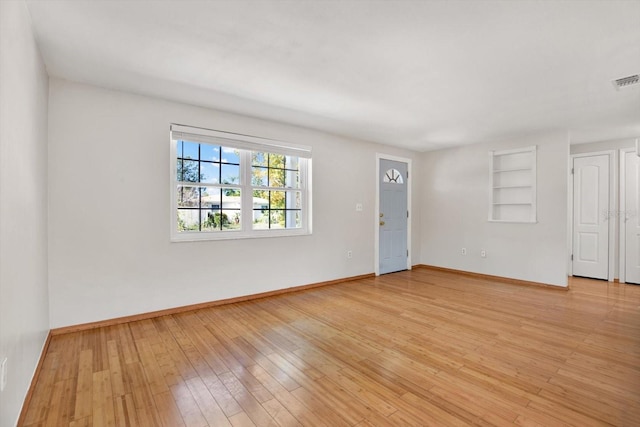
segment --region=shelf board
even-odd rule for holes
[[[530,206],[533,204],[530,202],[496,202],[492,203],[494,206],[501,205],[521,205]]]
[[[524,223],[533,224],[538,222],[535,220],[510,220],[492,219],[487,220],[490,222],[501,223]]]
[[[532,168],[528,167],[524,167],[522,168],[516,168],[498,169],[494,169],[493,172],[494,173],[508,172],[525,171],[532,171]]]

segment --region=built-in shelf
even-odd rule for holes
[[[536,146],[519,149],[496,151],[490,152],[491,197],[489,211],[489,221],[496,222],[525,223],[536,223]]]

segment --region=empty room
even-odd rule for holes
[[[374,0],[0,0],[0,426],[200,426],[640,426],[640,1]]]

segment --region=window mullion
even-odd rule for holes
[[[301,192],[301,208],[302,216],[301,227],[307,231],[309,222],[311,214],[308,197],[307,188],[308,183],[307,176],[308,171],[307,166],[307,159],[299,159],[299,185]]]
[[[202,196],[202,187],[198,187],[198,218],[199,222],[198,227],[199,231],[202,231],[202,202],[201,204]],[[201,146],[199,143],[198,148],[198,177],[198,181],[200,181],[202,176],[201,161]],[[184,164],[184,159],[183,162]]]
[[[238,184],[231,184],[209,183],[200,182],[184,181],[174,181],[175,186],[190,187],[195,187],[212,188],[219,189],[217,188],[231,189],[235,189],[242,190],[242,185]]]
[[[247,233],[252,230],[253,216],[253,193],[251,185],[251,179],[252,175],[251,170],[251,152],[248,150],[240,150],[240,164],[241,186],[241,222],[242,226],[241,228],[243,233]]]
[[[275,191],[284,191],[288,192],[295,191],[303,191],[303,189],[302,188],[288,187],[275,187],[257,186],[251,187],[256,190]]]

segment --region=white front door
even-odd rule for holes
[[[407,173],[408,167],[407,163],[384,159],[380,159],[379,172],[380,203],[379,210],[379,273],[383,274],[407,269],[408,254],[407,237],[408,214],[407,205]]]
[[[635,151],[623,152],[624,158],[624,174],[622,178],[624,179],[623,212],[622,221],[624,221],[623,228],[625,243],[625,255],[624,259],[625,267],[625,282],[640,284],[640,221],[639,216],[640,212],[639,199],[640,188],[639,166],[640,160]]]
[[[575,157],[573,163],[574,174],[573,181],[573,226],[573,275],[608,280],[609,251],[609,226],[608,221],[609,199],[609,155],[595,155],[587,157]]]

